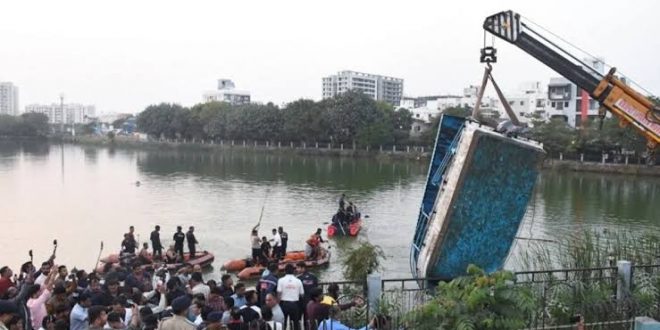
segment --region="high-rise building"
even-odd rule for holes
[[[15,116],[19,114],[19,102],[18,87],[10,82],[0,82],[0,114],[11,115]]]
[[[250,91],[239,90],[235,89],[235,85],[233,81],[228,79],[218,79],[218,86],[217,90],[208,91],[203,94],[203,102],[225,102],[229,103],[233,105],[241,105],[248,104],[251,102]]]
[[[322,78],[322,92],[323,98],[330,98],[350,90],[358,90],[376,100],[383,101],[395,106],[399,105],[403,95],[403,88],[404,80],[399,78],[390,77],[345,70],[347,71],[341,71],[336,74]]]
[[[96,113],[95,106],[91,105],[85,105],[73,103],[61,105],[54,103],[49,105],[35,104],[27,105],[25,108],[25,112],[29,112],[42,113],[48,116],[50,124],[79,124],[86,123],[90,117],[95,117]]]

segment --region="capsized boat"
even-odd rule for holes
[[[540,143],[501,134],[490,128],[459,117],[443,115],[440,122],[411,250],[411,271],[416,278],[449,280],[465,274],[469,264],[475,264],[489,273],[502,268],[518,231],[530,199],[545,153]]]
[[[278,272],[284,272],[286,265],[291,264],[295,266],[300,262],[303,261],[305,262],[307,268],[314,268],[324,266],[329,264],[330,259],[331,255],[330,251],[324,248],[321,248],[319,257],[315,259],[309,260],[304,258],[304,251],[302,257],[297,259],[285,258],[278,262]],[[239,279],[244,280],[259,278],[263,272],[266,267],[259,265],[255,265],[242,269],[237,275]]]
[[[352,220],[349,224],[343,225],[343,227],[336,223],[332,223],[328,225],[327,229],[327,233],[328,237],[339,236],[350,236],[354,237],[358,235],[362,227],[362,217],[357,218]]]
[[[208,251],[200,251],[196,253],[194,258],[191,258],[189,253],[184,253],[184,263],[169,263],[165,265],[169,270],[175,270],[181,268],[183,265],[188,264],[194,266],[199,265],[203,268],[211,266],[214,260],[214,255]],[[105,273],[107,270],[120,265],[120,258],[119,254],[111,254],[102,258],[101,258],[96,268],[97,273]],[[149,267],[154,258],[149,253],[148,258],[150,263],[143,264],[143,268]]]

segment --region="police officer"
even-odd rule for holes
[[[177,232],[173,235],[173,239],[175,243],[175,252],[180,256],[183,261],[184,259],[184,255],[183,246],[186,235],[182,232],[182,228],[181,226],[177,226]]]
[[[195,257],[196,249],[196,244],[198,244],[198,242],[194,234],[194,227],[190,225],[189,230],[186,234],[186,237],[190,255],[189,259],[193,259]]]

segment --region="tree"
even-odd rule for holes
[[[326,134],[334,143],[352,143],[355,139],[360,128],[366,127],[383,119],[384,115],[378,108],[376,102],[368,96],[359,91],[349,91],[332,98],[321,101],[321,105],[324,109],[324,119],[328,128]]]
[[[352,249],[348,252],[346,260],[344,262],[343,271],[345,279],[351,281],[365,281],[368,275],[380,269],[381,262],[385,257],[384,253],[380,247],[365,241],[361,243],[359,247]]]
[[[435,140],[438,132],[440,120],[442,116],[437,114],[436,116],[432,117],[431,121],[429,125],[429,129],[423,131],[419,138],[419,140],[423,145],[432,146],[435,144]]]
[[[564,120],[558,118],[554,118],[547,122],[535,122],[533,127],[527,135],[532,139],[542,142],[546,151],[553,153],[575,151],[576,146],[575,143],[577,138],[575,129],[571,128]]]
[[[323,135],[324,131],[323,127],[324,125],[322,109],[320,105],[312,100],[306,99],[300,99],[288,104],[282,111],[283,121],[282,134],[284,139],[290,141],[295,141],[300,140],[309,142],[325,140]]]
[[[0,136],[15,136],[17,133],[18,123],[19,117],[12,116],[10,115],[0,114]]]
[[[210,102],[195,105],[191,109],[191,116],[188,128],[190,134],[194,136],[213,139],[226,137],[227,115],[232,110],[232,106],[228,103],[224,102]]]
[[[143,132],[157,138],[161,137],[174,138],[183,133],[182,129],[186,127],[185,117],[182,113],[188,110],[177,104],[160,103],[162,104],[148,106],[144,111],[139,114],[136,122],[139,129]]]
[[[409,137],[413,122],[413,115],[408,109],[402,108],[392,112],[391,119],[393,130],[393,139],[395,144],[403,144],[407,142]]]
[[[50,131],[48,123],[48,118],[45,114],[29,112],[18,116],[0,115],[0,136],[31,137],[46,137]]]
[[[29,112],[21,115],[20,120],[21,123],[23,136],[31,136],[44,137],[48,135],[50,131],[48,123],[48,118],[46,114],[40,113]]]
[[[448,108],[443,111],[443,114],[460,117],[465,118],[469,117],[472,113],[472,109],[468,107],[462,107],[458,106],[460,107],[452,107]]]

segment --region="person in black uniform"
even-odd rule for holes
[[[177,232],[173,235],[173,239],[175,242],[175,251],[180,257],[183,261],[184,250],[183,252],[183,244],[186,237],[186,235],[182,232],[182,228],[181,226],[177,226]]]
[[[194,232],[194,227],[190,225],[188,232],[187,231],[186,236],[189,252],[190,252],[190,256],[189,258],[191,259],[195,257],[196,250],[196,246],[194,245],[198,244],[198,242],[195,237]]]
[[[299,275],[297,277],[302,283],[304,291],[304,295],[300,301],[302,310],[306,312],[306,307],[311,298],[311,294],[314,289],[318,287],[318,278],[307,270],[306,264],[303,260],[296,265],[296,270]],[[307,317],[307,313],[303,313],[304,320],[304,324],[307,324],[308,320]]]
[[[284,231],[282,226],[281,226],[277,228],[281,239],[280,256],[282,259],[285,255],[286,256],[287,245],[288,239],[288,233],[287,233]]]
[[[155,225],[155,230],[151,232],[150,236],[151,244],[152,242],[153,253],[153,257],[163,258],[162,257],[162,251],[163,247],[161,243],[159,233],[160,229],[160,225]]]
[[[343,192],[339,201],[339,208],[340,210],[344,210],[345,204],[345,197],[346,197],[344,193]]]
[[[121,244],[122,249],[121,249],[123,253],[134,254],[137,247],[136,244],[135,240],[131,238],[129,234],[127,233],[128,234],[124,234],[124,239]]]

